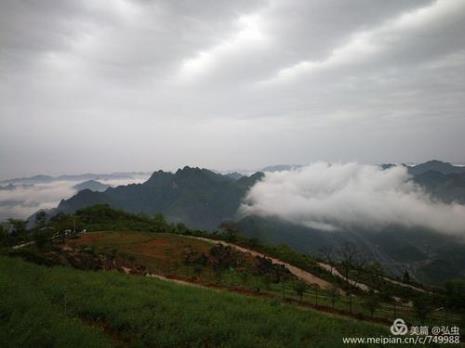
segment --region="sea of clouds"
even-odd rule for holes
[[[66,199],[71,197],[78,192],[73,187],[83,181],[53,181],[49,183],[42,183],[31,185],[16,185],[15,189],[11,190],[0,190],[0,222],[10,218],[17,218],[24,219],[41,209],[46,209],[55,208],[62,199]],[[138,177],[119,179],[98,180],[99,182],[113,187],[117,186],[145,182],[147,177]]]
[[[404,165],[383,169],[377,166],[354,163],[334,164],[319,162],[295,170],[276,172],[266,172],[263,180],[254,185],[248,193],[241,207],[242,214],[267,217],[272,216],[294,223],[318,229],[332,231],[357,226],[375,229],[395,224],[410,227],[414,226],[423,227],[450,234],[465,235],[465,206],[457,204],[446,204],[433,199],[412,181]]]

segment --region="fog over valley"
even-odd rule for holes
[[[33,182],[36,180],[28,180],[27,179],[11,184],[8,180],[0,183],[0,221],[10,218],[19,218],[24,219],[36,212],[43,209],[50,209],[55,208],[62,199],[69,198],[78,192],[78,188],[74,187],[84,181],[82,180],[64,180],[60,179],[49,182]],[[112,179],[105,178],[96,180],[101,183],[110,186],[117,186],[143,182],[148,176],[138,176],[133,177]]]
[[[394,166],[383,170],[381,167],[353,163],[341,164],[332,164],[320,162],[296,170],[268,173],[263,180],[251,188],[241,208],[243,214],[255,214],[261,216],[275,216],[296,223],[322,230],[334,231],[346,226],[361,226],[376,229],[392,224],[408,226],[421,226],[445,233],[459,234],[465,237],[465,206],[457,203],[446,204],[431,197],[420,187],[412,181],[407,168],[403,166]]]

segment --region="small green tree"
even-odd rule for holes
[[[370,289],[369,293],[365,298],[362,304],[369,312],[371,317],[373,317],[375,312],[378,308],[380,304],[380,300],[376,293],[371,289]]]
[[[162,232],[168,229],[168,224],[163,214],[159,213],[158,213],[154,215],[152,221],[153,221],[154,229],[157,232]]]
[[[182,223],[177,223],[175,227],[176,233],[183,234],[187,234],[189,231],[186,225]]]
[[[370,280],[371,286],[377,289],[382,289],[383,287],[383,277],[384,275],[382,267],[379,263],[375,261],[376,262],[371,262],[367,264],[364,268],[364,271],[367,273]]]
[[[329,295],[332,307],[333,308],[335,308],[335,305],[338,299],[339,299],[339,294],[340,296],[339,290],[336,286],[332,285],[328,290],[328,295]]]
[[[239,231],[236,225],[232,222],[223,222],[220,226],[224,234],[225,240],[229,242],[236,242],[238,239]]]
[[[335,265],[336,251],[332,248],[334,247],[327,246],[322,248],[319,251],[319,253],[323,259],[330,267],[330,273],[333,274],[333,270]]]
[[[405,270],[403,274],[402,281],[407,284],[410,283],[411,279],[410,275],[408,271],[409,270]]]
[[[300,300],[301,303],[303,299],[303,296],[308,287],[307,288],[307,284],[301,281],[297,281],[293,283],[293,288]]]
[[[319,292],[320,288],[318,284],[314,284],[313,286],[315,293],[315,306],[319,305],[318,304],[318,300]]]

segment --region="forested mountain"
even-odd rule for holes
[[[435,198],[447,203],[456,202],[461,204],[465,204],[465,173],[444,174],[440,172],[430,170],[414,176],[414,181],[425,189],[425,191],[431,194]]]
[[[247,190],[262,177],[263,173],[257,173],[251,176],[235,179],[225,175],[218,174],[206,169],[185,167],[174,173],[156,171],[144,184],[135,184],[108,189],[104,192],[93,192],[86,190],[80,192],[68,200],[63,200],[58,207],[58,211],[72,212],[84,207],[100,203],[104,203],[116,208],[135,213],[155,214],[160,213],[164,215],[172,222],[181,222],[194,228],[214,229],[225,220],[233,219]]]
[[[429,171],[433,171],[447,175],[448,174],[456,174],[465,173],[465,167],[461,166],[457,166],[450,163],[436,160],[432,160],[414,166],[409,168],[409,172],[414,175],[417,175],[425,173]]]

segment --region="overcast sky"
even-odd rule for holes
[[[47,174],[167,169],[190,165],[219,169],[254,168],[277,163],[309,163],[317,160],[336,161],[383,162],[421,161],[433,158],[465,163],[465,0],[459,0],[326,0],[312,1],[290,0],[213,0],[209,1],[169,0],[1,0],[0,8],[0,178],[41,173]]]

